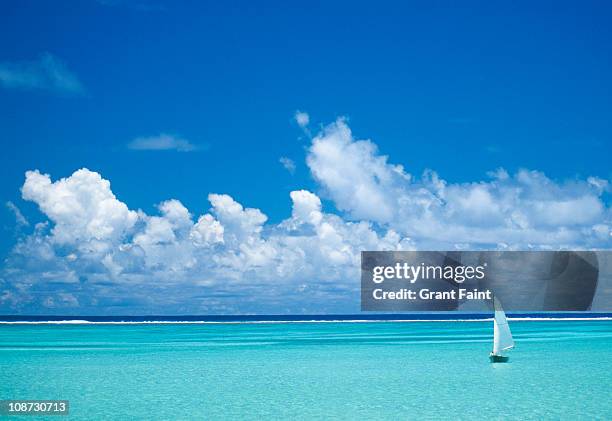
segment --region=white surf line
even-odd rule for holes
[[[245,324],[292,324],[315,323],[402,323],[417,322],[421,323],[432,322],[490,322],[494,318],[486,318],[484,319],[437,319],[433,320],[423,319],[397,319],[393,320],[377,319],[365,320],[367,319],[341,320],[272,320],[250,321],[98,321],[76,320],[48,321],[0,321],[0,324],[13,325],[17,324],[32,325],[138,325],[161,324],[222,324],[234,325]],[[515,321],[611,321],[612,317],[604,317],[580,318],[582,317],[552,318],[522,317],[508,317],[508,320]]]

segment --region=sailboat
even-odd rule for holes
[[[491,363],[507,362],[510,357],[502,355],[502,352],[514,348],[514,341],[504,312],[498,299],[495,297],[493,298],[494,304],[494,327],[493,350],[490,354],[489,358]]]

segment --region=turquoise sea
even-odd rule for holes
[[[508,364],[490,364],[487,357],[491,347],[492,321],[451,322],[281,323],[197,324],[84,324],[80,325],[16,324],[0,325],[0,399],[69,399],[70,416],[49,419],[183,420],[200,419],[429,419],[543,420],[612,419],[612,321],[510,321],[517,346]]]

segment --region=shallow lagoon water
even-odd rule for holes
[[[487,357],[491,348],[492,322],[410,322],[215,324],[154,324],[0,325],[0,399],[69,399],[71,416],[48,419],[357,419],[573,419],[612,419],[612,321],[510,321],[517,348],[510,352],[509,364],[490,364]]]

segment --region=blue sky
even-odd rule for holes
[[[210,210],[209,193],[221,193],[268,216],[263,232],[272,232],[296,209],[289,192],[305,189],[321,197],[324,211],[350,221],[368,221],[381,237],[388,228],[429,245],[440,239],[433,233],[416,232],[398,222],[401,204],[389,204],[394,216],[379,214],[349,199],[352,194],[327,177],[326,162],[313,148],[312,136],[333,142],[345,124],[352,132],[348,143],[370,138],[379,150],[360,163],[385,154],[414,178],[431,168],[451,186],[488,180],[487,172],[503,167],[511,176],[524,168],[542,173],[563,192],[534,190],[533,195],[578,197],[576,191],[611,179],[612,125],[612,55],[610,49],[612,8],[605,2],[516,2],[512,4],[425,2],[311,2],[292,5],[282,2],[256,6],[250,2],[80,1],[62,3],[27,1],[4,4],[0,24],[0,134],[5,152],[0,156],[0,199],[13,204],[0,213],[0,253],[8,259],[38,221],[58,222],[39,209],[40,199],[24,200],[21,191],[27,169],[49,174],[54,181],[85,167],[110,181],[113,194],[130,209],[155,216],[159,202],[176,198],[196,219]],[[604,233],[609,219],[609,192],[606,186],[595,194],[602,211],[583,223]],[[189,146],[187,151],[133,149],[129,145],[161,137]],[[551,247],[568,245],[607,246],[610,238],[593,243],[577,234],[563,244],[546,244]],[[483,234],[478,244],[531,243],[531,237],[494,240]],[[308,113],[311,122],[303,129],[294,119],[297,109]],[[25,216],[30,226],[16,228],[14,206]],[[296,163],[293,174],[278,161],[283,156]],[[577,201],[592,210],[589,193]],[[28,311],[43,311],[38,302],[26,305]],[[398,196],[398,180],[379,197],[391,191]],[[19,283],[4,277],[8,292]],[[353,309],[353,298],[338,310]],[[544,218],[540,215],[529,220],[532,227]],[[349,143],[338,146],[352,157]],[[439,244],[455,244],[458,239],[449,237]],[[448,224],[460,215],[450,211]],[[256,305],[243,311],[263,311]],[[557,228],[566,229],[562,217]]]

